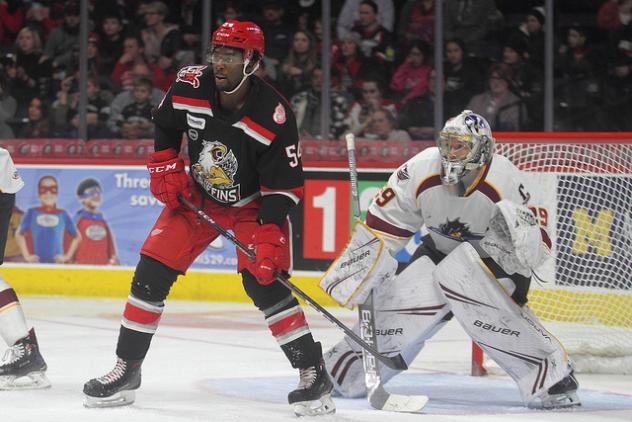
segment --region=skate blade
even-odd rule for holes
[[[112,395],[108,397],[95,397],[84,395],[84,401],[83,405],[87,408],[101,408],[116,407],[130,405],[135,402],[135,392],[132,390],[127,390],[125,391],[121,391]]]
[[[0,390],[17,390],[40,389],[50,388],[51,384],[44,372],[39,371],[35,371],[20,377],[14,376],[0,376]]]
[[[581,406],[581,403],[578,396],[575,392],[571,392],[573,393],[560,394],[543,398],[540,403],[534,403],[528,407],[545,409],[546,410],[557,410],[570,409]]]
[[[335,413],[336,408],[334,403],[331,398],[331,394],[327,394],[316,400],[299,402],[293,403],[294,412],[298,417],[307,416],[319,416],[324,415],[331,414]]]

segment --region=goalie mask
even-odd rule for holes
[[[493,156],[495,142],[489,124],[483,117],[469,110],[465,110],[457,116],[448,120],[439,134],[437,145],[441,154],[443,171],[442,180],[443,184],[452,185],[457,184],[466,174],[472,170],[478,169],[489,162]]]

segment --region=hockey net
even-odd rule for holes
[[[537,276],[532,279],[528,304],[539,317],[546,328],[562,342],[574,361],[578,372],[588,372],[632,374],[632,136],[600,137],[596,134],[569,135],[567,137],[548,139],[544,137],[526,140],[515,135],[498,143],[497,152],[507,157],[524,172],[535,213],[548,232],[553,242],[552,255],[536,272]],[[484,358],[480,350],[474,344],[472,372],[479,375],[494,367],[492,362]]]

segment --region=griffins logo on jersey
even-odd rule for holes
[[[203,65],[199,65],[197,66],[188,66],[183,68],[177,73],[177,77],[176,82],[184,82],[190,84],[195,88],[198,88],[200,84],[199,78],[202,74],[202,71],[207,67]]]
[[[238,169],[238,162],[233,152],[225,145],[216,141],[210,141],[202,140],[202,149],[199,155],[198,162],[192,165],[191,169],[194,179],[208,192],[210,196],[222,203],[233,203],[240,200],[240,184],[234,185],[234,177]]]

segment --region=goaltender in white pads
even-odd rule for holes
[[[439,136],[436,147],[424,150],[399,167],[374,199],[367,212],[366,225],[356,225],[350,242],[321,281],[321,287],[340,303],[349,307],[363,302],[370,290],[374,290],[378,347],[383,352],[400,352],[409,365],[427,341],[453,316],[477,344],[515,380],[526,406],[552,408],[580,405],[572,365],[561,343],[544,328],[526,304],[531,272],[543,259],[550,247],[549,239],[527,207],[530,197],[522,181],[523,174],[505,157],[493,153],[495,144],[489,125],[483,117],[466,110],[447,121]],[[351,342],[343,339],[324,355],[336,391],[346,397],[357,397],[366,394],[360,349]],[[424,224],[428,232],[408,267],[393,278],[392,258]],[[381,374],[384,382],[397,373],[381,366]],[[339,267],[347,262],[344,271]]]

